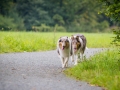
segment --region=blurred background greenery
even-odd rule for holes
[[[97,1],[99,0],[0,0],[0,31],[32,31],[49,32],[54,31],[54,28],[57,24],[57,31],[64,32],[106,32],[110,32],[110,28],[114,27],[115,26],[115,22],[111,22],[110,19],[103,14],[98,14],[98,10],[99,12],[102,8],[102,4]]]

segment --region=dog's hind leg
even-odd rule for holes
[[[84,59],[83,53],[81,53],[81,61],[85,60]]]
[[[84,51],[82,49],[80,52],[80,60],[83,61],[84,59]]]
[[[81,59],[80,57],[81,62],[85,60],[86,60],[86,55],[84,53],[80,53]]]

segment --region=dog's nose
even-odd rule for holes
[[[65,46],[62,47],[65,48]]]
[[[66,49],[65,48],[65,46],[63,46],[62,50]]]

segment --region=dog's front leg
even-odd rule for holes
[[[71,61],[74,62],[74,53],[71,57]]]
[[[65,58],[61,57],[62,68],[64,68],[64,59]]]
[[[77,65],[78,63],[78,56],[79,55],[75,54],[75,64],[73,65]]]
[[[68,56],[65,60],[64,65],[66,67],[68,67],[68,62],[69,58]]]

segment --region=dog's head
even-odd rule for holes
[[[72,47],[75,53],[81,46],[81,43],[79,39],[79,36],[73,36],[72,34],[71,39],[71,41]]]
[[[68,49],[70,44],[68,37],[60,37],[59,42],[58,40],[59,46],[59,47],[61,50]]]

